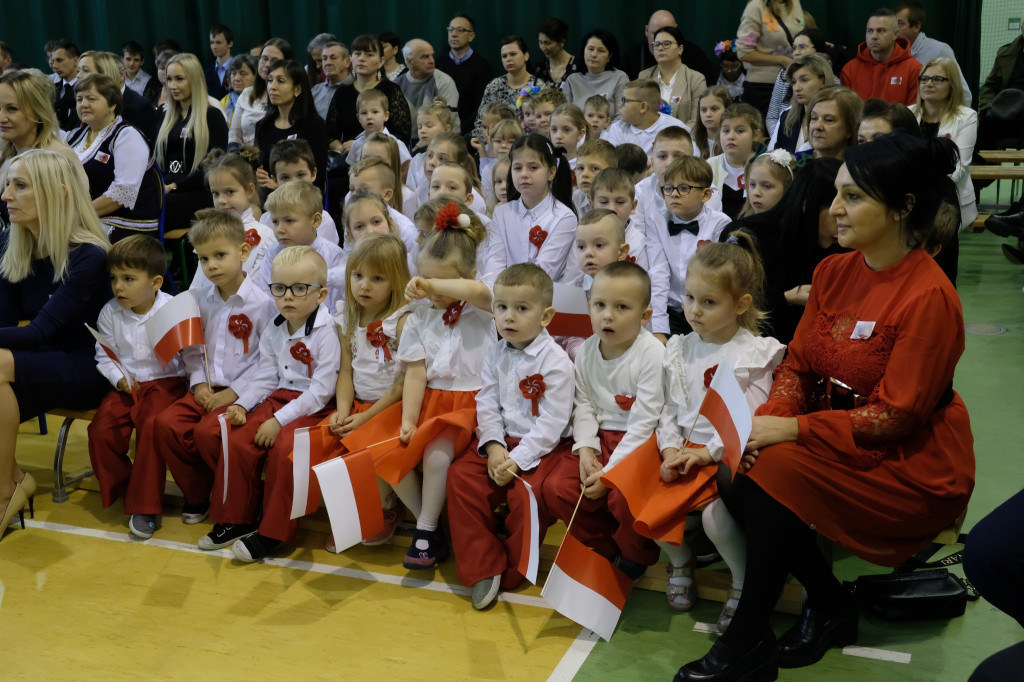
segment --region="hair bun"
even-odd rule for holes
[[[959,151],[955,143],[947,137],[931,137],[927,139],[928,145],[928,150],[931,158],[931,162],[930,166],[943,175],[950,175],[955,171],[959,162]]]

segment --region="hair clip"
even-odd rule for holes
[[[731,235],[726,239],[726,243],[737,245],[741,245],[740,241],[734,236],[736,235]]]
[[[672,115],[672,110],[669,104],[662,100],[659,104],[658,109],[658,113],[668,115]]]
[[[459,208],[453,201],[449,201],[437,214],[435,218],[435,230],[439,232],[454,226],[469,227],[471,220],[469,215],[460,212]]]
[[[793,169],[795,162],[795,157],[787,150],[780,148],[770,151],[765,148],[758,150],[752,160],[753,160],[763,155],[768,157],[771,161],[788,170],[791,176],[793,175]]]
[[[541,91],[541,87],[537,85],[526,86],[521,89],[515,105],[517,109],[521,108],[525,98],[536,96]]]
[[[798,169],[802,168],[813,159],[813,151],[807,150],[808,151],[798,152],[795,155],[794,167]]]
[[[735,47],[736,39],[731,39],[729,40],[721,41],[715,45],[714,50],[716,56],[721,56],[727,52],[731,52],[735,51]]]

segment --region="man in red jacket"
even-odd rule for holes
[[[875,11],[868,19],[865,42],[860,44],[856,58],[846,64],[841,73],[841,83],[855,91],[865,100],[876,97],[891,103],[902,103],[908,106],[917,103],[918,79],[923,67],[911,54],[908,42],[897,35],[898,22],[896,16],[891,10],[883,8]]]

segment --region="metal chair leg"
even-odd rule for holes
[[[55,503],[65,503],[69,498],[66,488],[94,474],[91,469],[71,478],[65,478],[63,467],[64,456],[71,426],[74,421],[74,417],[65,417],[59,431],[54,460],[54,484],[52,498]]]

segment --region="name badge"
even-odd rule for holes
[[[286,139],[291,140],[296,140],[298,136],[297,134],[290,134],[292,135],[288,135]]]
[[[110,158],[109,154],[103,153],[98,153],[95,157],[98,162],[105,164],[109,162]]]
[[[855,326],[850,338],[853,340],[862,340],[870,338],[872,334],[875,322],[871,321],[858,321]]]
[[[898,76],[894,76],[892,77],[891,78],[891,85],[902,85],[903,83],[903,78]]]
[[[183,127],[180,136],[181,139],[187,139],[189,134],[189,130],[187,127]]]

